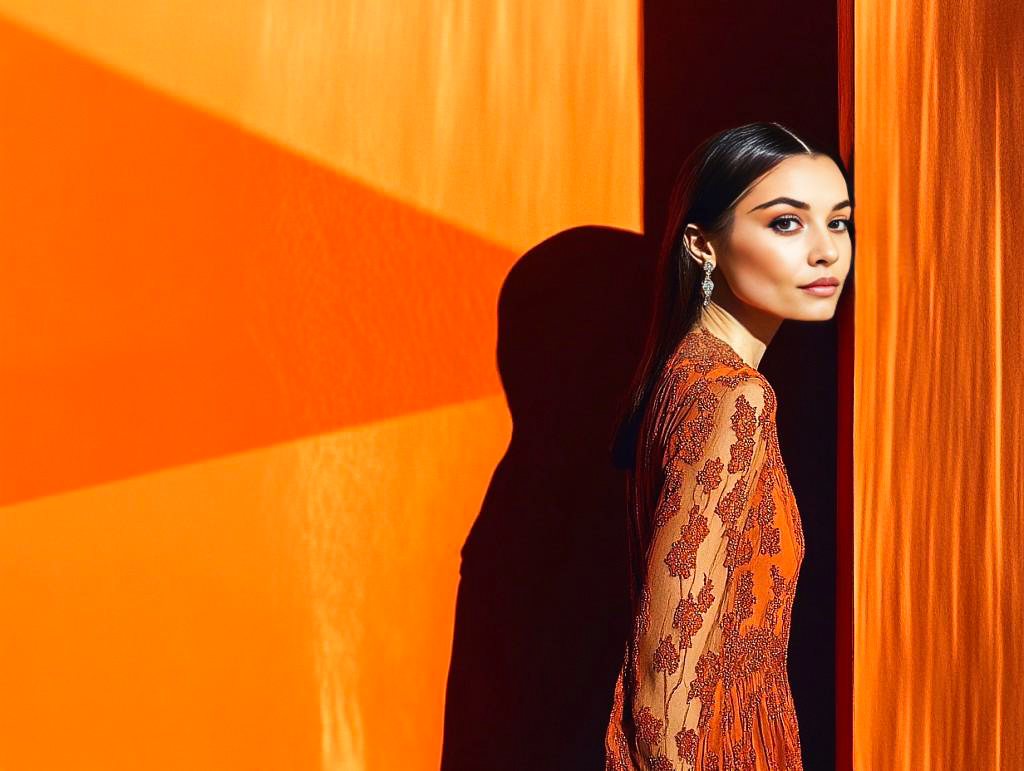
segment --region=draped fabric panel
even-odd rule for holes
[[[988,0],[967,4],[933,0],[899,3],[858,0],[855,4],[856,47],[855,156],[857,211],[854,498],[855,523],[854,758],[858,771],[936,768],[1011,769],[1024,764],[1024,706],[1017,683],[1024,668],[1024,591],[1019,576],[1019,556],[1024,548],[1024,389],[1021,382],[1024,346],[1022,243],[1024,239],[1024,17],[1018,4]]]

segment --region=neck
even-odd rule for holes
[[[750,368],[756,369],[777,326],[771,330],[767,340],[763,340],[746,326],[735,316],[713,300],[703,309],[698,322],[713,334],[728,343]]]

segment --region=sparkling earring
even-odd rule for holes
[[[713,264],[710,260],[703,263],[704,273],[704,277],[702,285],[703,295],[703,307],[705,307],[709,304],[714,285],[710,277],[711,273],[714,268]]]

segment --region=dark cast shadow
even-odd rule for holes
[[[726,127],[756,120],[777,120],[827,151],[838,145],[836,5],[802,0],[782,8],[768,4],[683,3],[649,0],[642,4],[644,235],[600,226],[575,227],[551,237],[524,253],[505,280],[498,302],[498,365],[514,426],[509,447],[494,472],[479,515],[464,545],[444,714],[442,771],[602,770],[603,738],[629,623],[622,472],[612,469],[606,449],[616,406],[630,382],[646,330],[654,263],[670,187],[686,152],[703,138]],[[806,421],[808,403],[816,416],[836,411],[836,321],[817,324],[783,324],[759,366],[778,394],[780,444],[801,510],[806,546],[791,628],[789,666],[807,770],[832,768],[834,751],[835,427],[830,421]]]

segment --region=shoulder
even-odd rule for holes
[[[703,407],[691,412],[688,419],[697,421],[708,438],[721,442],[731,441],[735,438],[750,438],[763,433],[760,429],[774,421],[775,407],[774,393],[768,381],[756,370],[751,369],[745,372],[719,375],[705,379],[706,394],[703,398]]]
[[[757,370],[746,364],[729,346],[702,327],[698,326],[684,336],[667,361],[653,389],[643,430],[653,442],[673,450],[681,440],[692,448],[700,447],[712,434],[725,434],[735,425],[745,426],[752,420],[758,427],[773,419],[776,404],[774,392],[765,377]]]
[[[771,432],[762,430],[773,422],[775,406],[774,393],[768,381],[756,370],[748,368],[743,372],[712,372],[693,379],[686,390],[686,396],[670,407],[665,421],[666,433],[662,463],[667,464],[675,457],[691,465],[699,464],[709,453],[717,454],[734,445],[743,449],[758,444]]]
[[[774,416],[776,405],[775,393],[769,382],[762,373],[742,362],[717,362],[705,367],[701,362],[677,357],[667,380],[672,384],[666,393],[669,411],[677,413],[681,417],[686,414],[694,416],[701,414],[707,416],[722,412],[718,407],[722,405],[734,406],[740,404],[756,408],[759,418]]]
[[[750,369],[732,347],[698,323],[683,336],[676,347],[671,358],[677,366],[687,366],[705,372],[718,368],[737,370]]]
[[[725,391],[737,389],[755,391],[758,385],[767,390],[771,390],[768,382],[760,372],[746,363],[731,346],[698,324],[683,337],[665,363],[664,376],[685,388],[694,387],[702,390],[706,385],[714,390]]]
[[[714,380],[714,387],[719,396],[720,400],[732,405],[745,405],[756,409],[759,416],[766,420],[774,415],[776,405],[775,394],[768,380],[759,372],[746,366],[746,371],[717,376]]]

